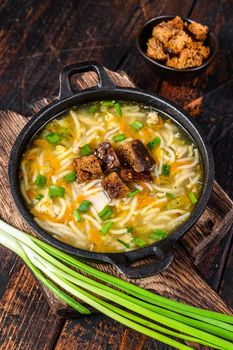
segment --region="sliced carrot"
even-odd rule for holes
[[[33,191],[29,190],[27,190],[26,193],[28,197],[30,200],[34,200],[36,195],[35,194]]]
[[[119,121],[120,129],[121,131],[125,132],[126,126],[126,122],[124,118],[121,118],[120,123]]]
[[[94,228],[92,227],[89,231],[90,234],[93,242],[98,246],[100,244],[101,240],[99,232]]]
[[[176,172],[180,169],[177,168],[182,165],[189,165],[193,162],[189,161],[177,161],[171,164],[171,170],[172,172]]]
[[[35,145],[41,146],[44,147],[42,146],[47,147],[48,146],[48,142],[46,140],[42,139],[36,139],[34,142]]]

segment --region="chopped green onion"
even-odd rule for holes
[[[45,176],[38,174],[40,175],[37,175],[36,179],[35,184],[40,187],[44,187],[45,186],[47,182],[47,178]]]
[[[75,181],[76,179],[76,172],[72,171],[74,172],[71,172],[64,176],[64,180],[69,183]]]
[[[83,213],[86,213],[92,204],[90,201],[86,200],[85,200],[83,201],[82,201],[78,209],[80,211]]]
[[[122,110],[120,105],[117,101],[114,105],[115,110],[119,116],[122,116]]]
[[[111,218],[113,213],[111,212],[113,211],[110,211],[101,219],[105,221]]]
[[[162,175],[167,176],[171,175],[170,174],[170,168],[171,168],[169,164],[163,164],[162,169]]]
[[[98,212],[99,217],[104,220],[108,220],[111,216],[112,215],[112,211],[110,207],[108,206],[106,206],[99,214]]]
[[[40,201],[44,196],[41,194],[37,194],[35,198],[36,200]]]
[[[52,144],[56,144],[56,143],[60,142],[61,138],[60,135],[54,132],[49,133],[51,134],[46,135],[46,137],[45,137],[48,142]]]
[[[133,231],[133,227],[127,227],[127,233],[132,233]]]
[[[192,204],[196,204],[198,201],[194,193],[193,192],[189,192],[188,195],[189,198],[192,203]]]
[[[114,106],[115,101],[101,101],[101,105],[109,107]]]
[[[132,239],[132,243],[133,243],[141,247],[148,245],[146,243],[146,242],[139,237],[135,237]]]
[[[128,193],[127,196],[128,197],[133,197],[137,195],[137,194],[141,192],[139,189],[135,189],[135,190]]]
[[[172,199],[176,198],[176,194],[169,192],[167,192],[166,195],[166,197]]]
[[[95,105],[91,105],[88,110],[89,113],[95,113],[98,109],[98,105],[97,104]]]
[[[145,125],[139,121],[135,121],[130,124],[132,128],[133,127],[136,131],[138,131]]]
[[[78,209],[75,209],[73,212],[73,214],[77,222],[83,221],[82,220],[82,218],[80,214]]]
[[[49,197],[52,198],[60,197],[64,197],[65,193],[65,188],[60,186],[58,186],[52,185],[54,186],[50,186],[49,189]]]
[[[85,145],[81,147],[81,151],[82,155],[87,156],[91,154],[92,152],[91,147],[87,144],[85,144]]]
[[[123,245],[128,249],[130,248],[130,244],[123,241],[124,240],[118,239],[116,240]]]
[[[166,237],[168,233],[167,232],[167,231],[159,229],[156,229],[151,233],[150,238],[154,240],[160,240]]]
[[[160,137],[155,137],[154,139],[147,144],[148,149],[151,150],[157,145],[161,142],[161,141]]]
[[[123,134],[120,134],[113,136],[113,140],[116,142],[119,142],[125,140],[126,138],[125,134],[121,133]]]
[[[113,225],[113,222],[111,221],[107,222],[102,226],[102,227],[100,231],[104,236],[109,230],[110,230]]]

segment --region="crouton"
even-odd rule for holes
[[[152,37],[152,38],[149,39],[147,45],[148,49],[147,50],[147,55],[150,57],[159,61],[163,61],[167,59],[168,57],[168,55],[164,52],[163,45],[156,39]]]
[[[175,17],[175,18],[167,22],[168,25],[172,27],[180,30],[184,29],[185,25],[184,21],[178,16]]]
[[[127,182],[135,180],[150,181],[152,181],[152,177],[150,172],[149,171],[141,172],[135,172],[131,169],[127,168],[122,168],[119,174],[123,181]]]
[[[109,172],[115,170],[117,170],[120,166],[120,162],[113,147],[112,146],[109,141],[107,141],[98,145],[98,146],[94,152],[94,154],[98,159],[100,161],[101,167],[104,172]]]
[[[77,180],[81,183],[92,179],[99,178],[103,177],[103,173],[99,162],[95,155],[90,155],[88,156],[84,156],[80,158],[75,159],[73,163],[77,174]]]
[[[176,34],[180,31],[170,26],[165,22],[161,22],[156,26],[154,28],[152,34],[153,37],[158,40],[164,45],[166,45],[169,40]]]
[[[105,191],[106,191],[110,198],[121,198],[126,196],[129,191],[128,187],[126,185],[118,175],[116,172],[112,172],[106,176],[102,181],[102,185]]]
[[[195,42],[193,42],[187,45],[188,48],[191,48],[197,50],[197,52],[204,58],[202,59],[207,59],[209,56],[210,52],[210,48],[203,45],[203,42],[199,41]]]
[[[179,57],[174,57],[168,60],[167,63],[168,66],[176,68],[183,69],[194,67],[202,65],[203,61],[203,58],[201,54],[196,51],[198,50],[187,48],[185,48],[181,53]]]
[[[135,172],[142,172],[147,171],[151,169],[155,163],[154,159],[152,158],[147,149],[140,140],[136,139],[126,139],[126,140],[122,142],[119,148],[118,152],[120,159],[125,166],[128,167],[132,168]]]
[[[208,27],[199,23],[195,22],[190,23],[183,20],[178,16],[166,22],[164,21],[161,22],[153,28],[152,36],[147,43],[147,50],[146,52],[147,56],[170,67],[178,69],[183,69],[200,66],[206,58],[208,58],[210,54],[210,48],[204,45],[204,41],[207,39],[208,31]]]
[[[172,37],[167,43],[166,48],[169,53],[174,54],[179,54],[187,45],[188,44],[192,42],[192,39],[182,30],[180,30],[177,34]]]
[[[193,22],[188,25],[188,29],[193,35],[197,40],[201,40],[202,41],[206,40],[208,32],[208,27],[199,23],[195,22]]]

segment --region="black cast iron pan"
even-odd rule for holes
[[[60,249],[66,252],[82,259],[110,263],[117,267],[120,272],[130,278],[139,278],[159,273],[168,267],[172,260],[172,248],[175,242],[186,233],[197,220],[204,210],[211,192],[214,178],[214,169],[212,153],[208,145],[198,129],[184,111],[174,105],[169,101],[159,96],[155,96],[138,89],[132,88],[123,88],[114,85],[107,75],[103,67],[97,63],[91,62],[79,63],[66,67],[60,75],[60,91],[58,99],[46,107],[33,117],[26,125],[20,133],[13,146],[9,162],[9,181],[12,194],[17,207],[22,216],[36,233],[47,242]],[[39,227],[28,210],[20,192],[19,181],[19,168],[22,156],[31,140],[39,131],[44,125],[60,114],[74,106],[84,103],[108,99],[134,101],[152,106],[163,114],[168,116],[176,121],[182,128],[186,130],[198,146],[202,159],[204,171],[204,182],[202,195],[196,207],[187,221],[177,229],[164,240],[146,247],[127,252],[117,253],[97,253],[84,250],[70,246],[54,238],[48,233]],[[77,92],[73,91],[70,81],[73,74],[82,73],[92,71],[97,73],[99,81],[97,86]],[[154,256],[157,261],[145,265],[133,267],[131,263],[148,256]]]

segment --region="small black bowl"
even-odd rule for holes
[[[137,38],[136,42],[138,51],[142,56],[150,68],[161,78],[172,83],[179,84],[186,81],[189,81],[195,78],[205,71],[212,62],[218,50],[218,40],[216,36],[211,32],[209,32],[208,37],[206,41],[206,45],[210,47],[211,52],[209,58],[205,60],[201,66],[192,68],[182,69],[176,69],[168,66],[150,58],[146,54],[147,48],[147,44],[148,40],[152,37],[152,31],[154,27],[158,24],[163,21],[167,21],[175,18],[175,16],[168,15],[154,18],[146,22],[140,31]],[[183,20],[189,23],[195,22],[187,18],[182,17]]]

